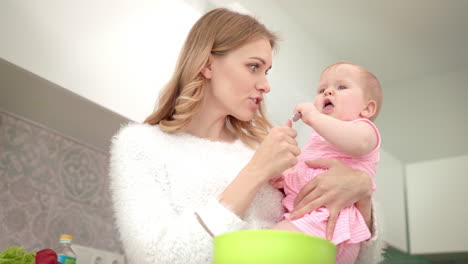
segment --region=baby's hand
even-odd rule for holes
[[[278,189],[282,189],[284,186],[284,175],[282,174],[279,175],[270,179],[269,182],[272,187]]]
[[[295,107],[294,111],[295,115],[297,113],[301,113],[300,117],[303,122],[309,125],[311,125],[311,121],[314,117],[315,116],[320,113],[317,109],[313,103],[300,103]]]

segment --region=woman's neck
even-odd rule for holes
[[[197,137],[204,138],[214,141],[220,141],[231,142],[235,140],[236,138],[225,126],[227,116],[217,114],[213,111],[210,111],[202,107],[202,109],[192,117],[192,119],[190,123],[184,131],[185,132]]]

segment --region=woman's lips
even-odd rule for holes
[[[250,103],[251,102],[250,104],[252,108],[256,110],[259,109],[260,102],[262,101],[262,98],[254,97],[253,98],[249,98]]]

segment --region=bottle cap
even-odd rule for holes
[[[73,238],[71,235],[63,234],[60,236],[60,242],[71,242],[71,241]]]

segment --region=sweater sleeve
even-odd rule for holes
[[[193,208],[181,211],[177,207],[173,206],[170,188],[167,184],[167,171],[163,162],[164,150],[157,150],[161,158],[148,157],[154,152],[145,151],[145,143],[150,138],[145,138],[145,134],[135,130],[146,128],[142,126],[125,127],[114,137],[111,151],[110,168],[110,184],[117,227],[124,247],[125,253],[129,263],[211,263],[212,253],[212,237],[210,233],[214,235],[243,228],[244,222],[233,213],[220,204],[215,198],[210,199],[208,203],[200,208]],[[170,175],[176,177],[179,175]]]
[[[375,200],[372,200],[372,223],[373,223],[371,231],[372,235],[370,239],[362,243],[358,258],[355,263],[358,264],[379,263],[383,261],[383,251],[385,247],[385,244],[381,237],[382,225],[380,222],[381,217],[379,217]]]

